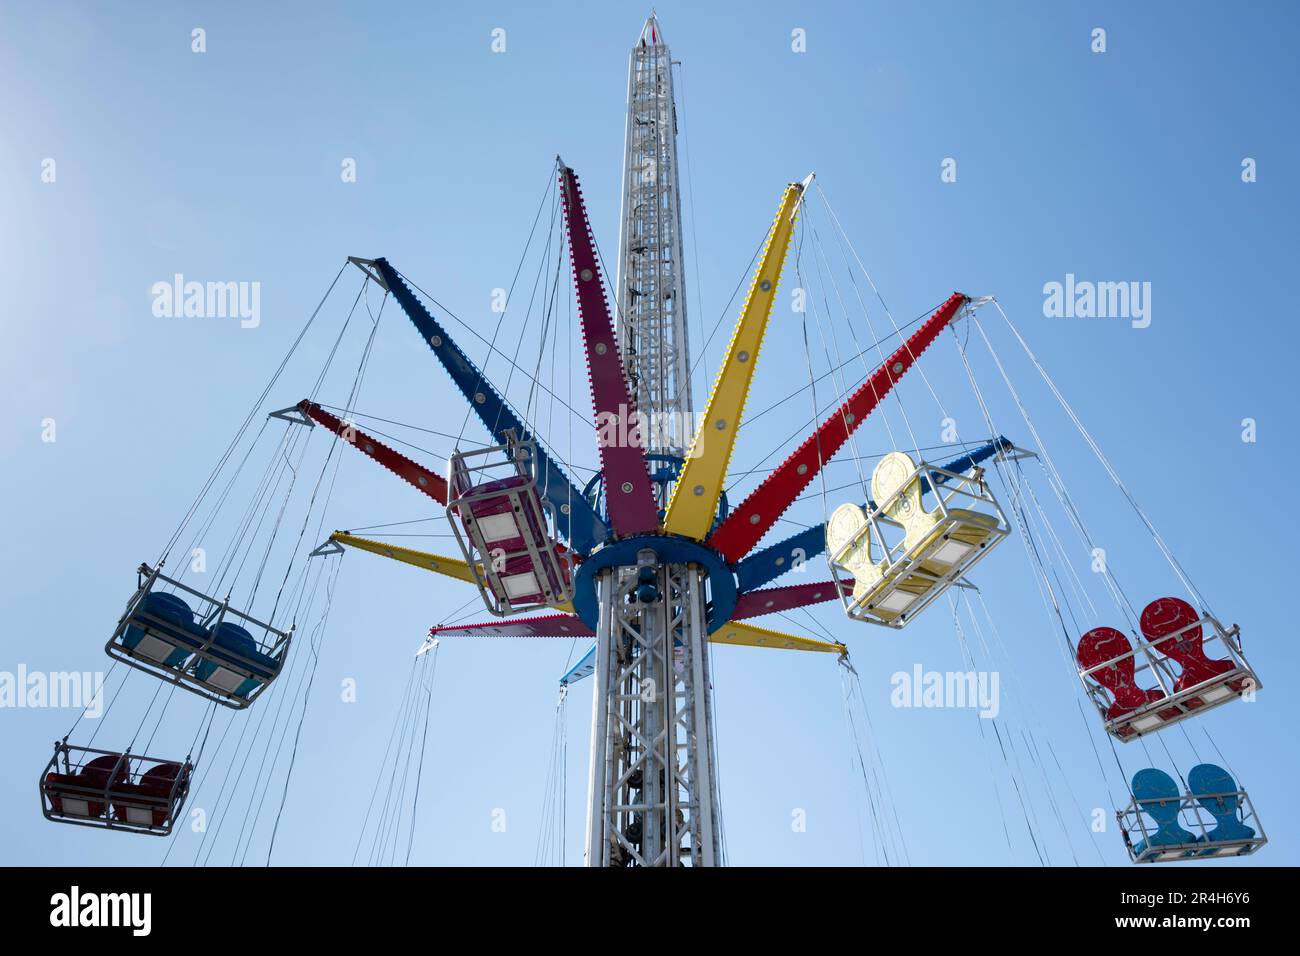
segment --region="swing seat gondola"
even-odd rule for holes
[[[203,632],[194,622],[194,613],[191,607],[177,595],[159,591],[151,591],[144,596],[137,608],[137,614],[128,625],[122,637],[122,646],[164,666],[175,668],[182,666],[192,653],[187,646],[195,638]]]
[[[141,566],[139,587],[105,647],[109,656],[225,706],[241,709],[250,705],[281,672],[293,631],[280,631],[230,607],[227,602],[205,595],[161,574],[161,570]],[[263,634],[261,641],[253,634]]]
[[[1003,511],[982,480],[979,468],[970,474],[954,472],[922,462],[918,465],[904,452],[892,452],[876,464],[871,483],[874,500],[865,508],[852,502],[839,506],[827,522],[826,541],[831,571],[838,579],[841,571],[853,576],[852,593],[843,601],[849,618],[900,629],[951,586],[962,584],[968,571],[1010,533]],[[934,492],[935,506],[927,510],[922,501],[925,492]]]
[[[1240,788],[1226,770],[1211,764],[1200,764],[1190,771],[1185,792],[1165,771],[1154,768],[1141,769],[1132,779],[1130,804],[1116,814],[1132,863],[1145,864],[1250,855],[1268,842],[1246,790]]]
[[[279,662],[274,658],[259,651],[257,643],[248,630],[230,622],[224,621],[212,629],[211,643],[207,650],[209,657],[195,666],[195,677],[203,683],[245,700],[255,690],[273,680],[279,669]]]
[[[539,495],[533,473],[536,446],[530,441],[518,441],[508,432],[506,444],[452,455],[449,462],[449,495],[447,513],[459,545],[490,612],[499,616],[562,604],[573,598],[572,556],[559,544],[554,532],[555,518],[552,506]]]
[[[91,819],[103,817],[106,809],[106,792],[125,784],[127,779],[126,763],[124,754],[109,752],[85,761],[78,766],[66,765],[60,772],[56,754],[55,770],[48,767],[41,786],[49,802],[48,818],[52,814],[62,817]]]
[[[1164,597],[1149,603],[1139,618],[1141,637],[1134,641],[1113,627],[1095,627],[1080,638],[1076,653],[1081,681],[1103,720],[1107,733],[1127,742],[1256,691],[1262,687],[1242,652],[1238,626],[1226,629],[1213,615],[1198,613],[1190,604],[1178,598]],[[1210,654],[1226,654],[1224,659]]]
[[[188,787],[188,769],[179,763],[169,762],[157,764],[140,774],[136,783],[126,783],[118,788],[113,805],[115,819],[128,824],[153,828],[166,826],[173,813],[173,796],[178,787]]]
[[[40,788],[43,815],[51,821],[164,836],[170,832],[188,792],[192,768],[188,760],[181,762],[151,757],[73,746],[59,741],[41,777]]]
[[[1243,821],[1242,807],[1247,798],[1227,771],[1213,764],[1200,764],[1188,773],[1188,789],[1201,808],[1215,820],[1215,827],[1197,837],[1197,842],[1206,847],[1196,855],[1203,857],[1217,857],[1245,855],[1253,852],[1266,842],[1261,829],[1259,833]]]

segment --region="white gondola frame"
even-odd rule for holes
[[[551,502],[537,492],[535,443],[530,439],[518,440],[511,429],[506,433],[507,443],[463,452],[457,450],[448,460],[448,499],[446,513],[458,545],[489,612],[501,617],[567,603],[574,595],[572,554],[555,546],[558,542],[556,512]],[[473,503],[503,497],[510,497],[514,522],[525,545],[524,550],[496,553],[484,532],[479,518],[473,514]],[[501,572],[509,561],[526,556],[534,569],[541,601],[512,602]],[[510,488],[482,490],[485,483],[505,477],[521,477],[525,482]],[[539,548],[527,529],[537,527],[551,547]],[[500,474],[508,468],[509,475]]]
[[[971,474],[955,472],[921,461],[888,498],[865,509],[866,521],[852,539],[836,552],[827,555],[832,576],[839,587],[845,612],[851,619],[900,630],[951,586],[972,586],[964,580],[967,573],[1011,532],[1004,512],[983,479],[984,470],[976,467]],[[988,535],[985,540],[972,547],[941,575],[935,575],[921,566],[935,557],[933,549],[924,549],[914,554],[908,552],[906,538],[897,533],[906,530],[904,524],[889,516],[888,511],[917,478],[927,481],[934,496],[938,516],[933,528],[944,528],[937,541],[950,542],[952,531],[964,526],[977,527]],[[872,555],[880,553],[881,582],[888,582],[884,590],[874,590],[862,598],[855,598],[839,562],[863,540],[868,535]],[[928,580],[930,585],[893,619],[871,613],[909,578]],[[977,511],[997,520],[996,526],[972,525],[953,515],[953,500],[959,497],[991,507],[991,511]],[[923,543],[934,541],[934,531],[929,531]],[[890,536],[885,534],[886,527],[892,529]]]
[[[251,705],[282,671],[294,629],[280,630],[230,606],[230,598],[221,599],[210,596],[163,574],[161,562],[155,569],[143,563],[138,570],[141,581],[104,648],[111,658],[231,709],[244,709]],[[144,598],[162,584],[204,602],[206,613],[194,612],[204,637],[194,633],[186,633],[193,642],[174,643],[160,638],[156,639],[190,655],[180,667],[169,667],[158,658],[121,643],[131,625],[145,627],[147,637],[178,630],[177,625],[140,608]],[[254,670],[265,665],[220,646],[219,656],[212,653],[217,628],[227,620],[236,620],[265,636],[257,642],[260,652],[277,661],[275,673],[268,679]],[[205,661],[216,665],[216,673],[232,673],[241,678],[229,690],[199,678],[195,672],[198,665]],[[247,678],[257,679],[258,685],[242,698],[233,692]]]
[[[164,836],[171,832],[187,797],[194,767],[188,757],[183,761],[132,754],[129,748],[121,752],[71,745],[64,740],[55,742],[53,755],[42,771],[39,784],[43,816],[55,822],[104,829]],[[136,786],[147,770],[166,763],[182,767],[165,798],[141,794],[122,789],[122,783],[113,783],[120,769],[126,771],[128,784]],[[51,785],[47,778],[51,773],[72,776],[91,760],[100,756],[115,756],[119,758],[103,788],[61,782]],[[79,814],[69,810],[68,805],[75,802],[84,804],[101,803],[103,808],[99,815]],[[166,817],[160,825],[152,822],[153,811],[166,807]],[[131,811],[148,814],[148,823],[131,817]],[[126,811],[126,819],[117,820],[114,811],[120,807]],[[55,809],[54,798],[65,807],[62,811]]]
[[[1263,689],[1242,650],[1238,624],[1226,629],[1212,614],[1204,613],[1197,620],[1160,638],[1149,640],[1143,635],[1128,634],[1131,649],[1096,665],[1078,670],[1079,677],[1089,698],[1101,717],[1106,732],[1122,742],[1128,742]],[[1234,666],[1232,670],[1178,691],[1174,689],[1179,675],[1174,661],[1159,653],[1159,645],[1177,642],[1183,635],[1197,627],[1202,629],[1202,647],[1213,660],[1210,648],[1217,648],[1227,653]],[[1143,689],[1159,690],[1164,694],[1162,698],[1113,718],[1107,717],[1113,698],[1101,683],[1091,678],[1096,674],[1128,658],[1134,659],[1134,683],[1143,675],[1153,676],[1156,686]],[[1233,690],[1230,685],[1239,681],[1243,684],[1241,690]],[[1187,706],[1195,699],[1203,701],[1198,706]],[[1132,733],[1122,734],[1123,728],[1132,728]],[[1164,711],[1175,711],[1170,716],[1162,716]]]
[[[1151,837],[1158,833],[1158,826],[1148,823],[1141,804],[1159,802],[1131,797],[1130,803],[1116,815],[1130,860],[1138,864],[1147,864],[1242,856],[1253,854],[1267,843],[1268,839],[1248,793],[1243,789],[1223,793],[1195,794],[1182,788],[1177,799],[1180,826],[1204,838],[1201,842],[1148,845]],[[1211,841],[1207,838],[1217,824],[1213,816],[1198,801],[1217,798],[1235,798],[1237,820],[1255,830],[1253,837]],[[1145,844],[1140,852],[1136,849],[1139,843]]]

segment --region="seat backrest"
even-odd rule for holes
[[[904,545],[908,552],[930,533],[942,514],[937,510],[927,512],[922,501],[923,488],[921,474],[916,472],[917,465],[907,453],[896,451],[884,456],[872,473],[872,491],[874,500],[882,503],[884,513],[904,527]]]
[[[832,514],[826,525],[826,540],[827,552],[837,564],[854,576],[854,594],[860,597],[865,589],[880,579],[881,573],[875,554],[866,513],[859,504],[848,502],[839,506]],[[837,557],[843,549],[847,549],[842,556]]]
[[[85,785],[102,789],[116,787],[129,781],[129,760],[123,759],[121,754],[106,754],[94,758],[86,763],[79,772],[79,776]]]
[[[1179,680],[1180,687],[1196,684],[1232,670],[1233,662],[1209,658],[1204,650],[1202,627],[1197,623],[1201,616],[1187,601],[1173,597],[1161,597],[1148,604],[1140,616],[1140,628],[1149,641],[1153,642],[1187,628],[1180,636],[1157,644],[1156,649],[1160,654],[1177,662],[1183,670]]]
[[[177,595],[171,593],[158,591],[152,591],[143,598],[141,605],[143,609],[161,618],[186,626],[192,624],[194,615],[193,611],[189,605]]]
[[[1106,688],[1115,699],[1114,715],[1146,705],[1152,698],[1162,697],[1163,693],[1147,691],[1136,684],[1135,660],[1131,653],[1132,645],[1127,636],[1115,628],[1102,626],[1089,631],[1080,638],[1075,656],[1082,669],[1101,668],[1089,675],[1090,679]]]
[[[493,479],[485,481],[473,488],[476,496],[480,494],[489,495],[497,493],[503,493],[528,485],[530,481],[529,477],[516,475],[503,478]]]
[[[1099,666],[1109,662],[1131,678],[1134,670],[1134,660],[1132,656],[1120,659],[1122,655],[1129,654],[1132,650],[1131,642],[1123,632],[1108,626],[1099,626],[1088,631],[1080,639],[1076,652],[1078,663],[1085,669]],[[1104,682],[1100,676],[1103,672],[1098,672],[1097,680]]]
[[[1204,836],[1209,841],[1243,840],[1255,837],[1255,830],[1238,819],[1240,801],[1236,782],[1228,772],[1219,766],[1210,764],[1201,764],[1192,768],[1188,775],[1188,785],[1198,804],[1215,819],[1216,827]]]
[[[1156,768],[1147,768],[1137,772],[1132,780],[1132,794],[1142,806],[1154,819],[1161,820],[1176,819],[1180,796],[1177,784],[1167,773]],[[1148,809],[1148,802],[1153,806]]]
[[[907,527],[924,514],[920,476],[915,473],[916,465],[909,455],[899,450],[885,455],[873,470],[871,484],[874,501],[886,503],[883,510],[890,517]],[[892,497],[901,490],[897,497]]]
[[[862,507],[852,502],[848,502],[839,506],[832,514],[826,525],[825,533],[827,553],[833,557],[849,544],[868,524],[866,515]]]
[[[257,652],[258,648],[257,643],[249,632],[241,626],[228,621],[223,621],[215,630],[213,644],[241,655],[248,656]]]
[[[1177,639],[1162,643],[1157,648],[1161,653],[1168,654],[1168,648],[1185,644],[1199,649],[1202,638],[1201,628],[1195,625],[1200,616],[1188,602],[1174,597],[1163,597],[1150,602],[1144,609],[1140,617],[1140,629],[1148,639],[1154,641],[1174,633],[1184,628],[1189,629]]]
[[[139,786],[151,794],[162,796],[169,794],[182,771],[182,766],[177,763],[165,763],[156,765],[143,773],[139,781]]]
[[[1179,821],[1180,795],[1178,786],[1168,774],[1156,768],[1147,768],[1139,771],[1132,779],[1132,793],[1142,811],[1156,823],[1157,832],[1148,839],[1151,845],[1191,843],[1195,841],[1195,835],[1183,828]]]
[[[1188,775],[1189,788],[1199,804],[1216,818],[1227,817],[1234,820],[1238,804],[1237,784],[1228,772],[1219,766],[1210,764],[1200,764],[1191,769]],[[1229,794],[1229,796],[1210,796],[1216,795]]]

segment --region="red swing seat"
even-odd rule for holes
[[[1076,653],[1081,681],[1098,709],[1107,731],[1120,740],[1131,740],[1261,688],[1241,650],[1237,626],[1226,629],[1210,614],[1200,615],[1187,601],[1165,596],[1149,603],[1141,614],[1139,625],[1142,634],[1135,647],[1127,635],[1111,627],[1095,627],[1080,638]],[[1227,659],[1210,657],[1204,644],[1216,643]],[[1153,680],[1156,687],[1141,686]]]

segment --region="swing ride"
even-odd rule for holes
[[[279,674],[293,633],[276,629],[230,607],[228,600],[215,599],[162,574],[160,569],[142,565],[138,570],[142,582],[105,648],[110,657],[171,683],[183,682],[197,694],[228,707],[241,708],[249,706]],[[257,640],[244,624],[263,635]],[[199,610],[179,596],[184,592]]]
[[[534,373],[523,409],[474,362],[449,331],[447,319],[460,321],[386,259],[349,257],[214,469],[158,560],[140,565],[136,589],[105,647],[114,664],[159,681],[144,721],[121,751],[58,741],[39,783],[47,820],[155,835],[170,834],[201,767],[218,707],[234,713],[279,694],[301,727],[340,562],[347,550],[367,552],[472,585],[493,620],[431,627],[402,710],[412,725],[422,712],[427,726],[436,653],[444,638],[571,637],[592,644],[561,678],[554,760],[562,760],[564,703],[573,686],[590,677],[595,685],[585,858],[589,866],[713,865],[724,861],[713,734],[712,644],[832,654],[855,681],[847,641],[786,634],[752,623],[754,618],[840,601],[848,621],[904,632],[943,597],[970,657],[959,609],[986,643],[972,600],[987,608],[971,572],[1003,542],[1017,535],[1022,542],[1047,612],[1066,643],[1071,682],[1080,680],[1113,749],[1243,698],[1261,687],[1241,648],[1239,628],[1223,627],[1198,592],[995,299],[955,293],[902,328],[886,306],[891,332],[877,336],[855,279],[861,318],[851,316],[839,288],[819,277],[829,267],[816,227],[809,224],[814,176],[785,186],[698,426],[680,427],[692,414],[671,56],[652,15],[631,55],[619,276],[604,270],[576,172],[558,158],[538,216],[551,198],[551,233],[542,264],[555,262],[536,368],[551,354],[566,246],[588,372],[598,466],[588,481],[577,482],[541,412],[539,391],[567,407]],[[1107,567],[1100,576],[1129,632],[1100,623],[1080,634],[1078,618],[1099,616],[1032,486],[1025,463],[1033,462],[1089,555],[1095,544],[977,312],[992,304],[1201,609],[1172,596],[1151,601],[1139,616]],[[830,313],[830,295],[811,307],[830,370],[818,376],[801,314],[809,381],[793,397],[808,392],[815,428],[733,506],[727,480],[787,259],[793,259],[800,289],[832,287],[854,349],[843,356]],[[442,473],[397,450],[355,406],[386,302],[393,298],[487,433],[485,444],[470,444],[461,427]],[[1129,857],[1138,864],[1248,855],[1267,842],[1249,796],[1225,768],[1199,762],[1184,782],[1146,768],[1128,785],[1131,801],[1116,813]],[[334,530],[314,551],[306,533],[324,521],[347,445],[437,503],[459,548],[459,557]],[[897,386],[946,332],[968,377],[989,439],[955,443],[960,454],[920,448]],[[308,398],[253,421],[349,265],[361,272],[361,288]],[[133,751],[150,718],[148,750],[180,688],[207,704],[184,759],[143,756]],[[1016,446],[995,425],[969,351],[972,330],[989,355],[1036,444],[1033,451]],[[362,301],[372,320],[347,400],[335,407],[318,400],[340,343]],[[190,531],[195,542],[231,527],[211,584],[198,585],[195,565],[163,573]],[[760,548],[796,502],[821,498],[822,520]],[[377,822],[371,862],[396,859],[400,821],[386,808]],[[818,185],[848,272],[879,293]],[[830,509],[826,473],[832,464],[854,462],[853,498]],[[878,456],[858,455],[858,430],[870,418],[883,421],[893,450]],[[823,556],[830,574],[821,581],[772,583]],[[318,426],[330,439],[313,486],[305,461]],[[260,479],[240,475],[258,447],[270,454]],[[910,442],[894,435],[884,400],[897,403]],[[297,538],[284,541],[286,517],[306,497]],[[235,850],[252,846],[261,812],[242,825]],[[539,857],[563,859],[562,839],[539,845]],[[886,798],[858,753],[872,801]],[[552,794],[546,814],[562,828],[563,807]],[[247,507],[233,518],[218,518],[247,492]],[[837,398],[826,404],[816,388],[830,378]],[[818,277],[804,274],[804,240]],[[305,656],[291,688],[283,675]],[[877,457],[868,482],[860,461]],[[161,711],[153,713],[160,687],[168,688]]]
[[[906,452],[890,452],[876,466],[870,482],[875,501],[865,509],[850,501],[838,507],[827,524],[826,536],[832,570],[841,568],[853,576],[851,599],[845,599],[849,618],[900,628],[954,584],[960,584],[969,570],[1009,534],[1009,527],[998,503],[984,485],[980,469],[969,475],[925,464],[915,465]],[[935,507],[927,511],[922,502],[923,488],[934,491]],[[970,507],[954,507],[954,499]]]
[[[1185,792],[1162,770],[1150,768],[1139,771],[1132,780],[1133,801],[1120,813],[1121,827],[1130,857],[1135,864],[1248,855],[1264,844],[1266,839],[1248,794],[1240,789],[1227,771],[1213,764],[1200,764],[1189,770]],[[1189,820],[1198,833],[1184,828],[1181,820]]]

